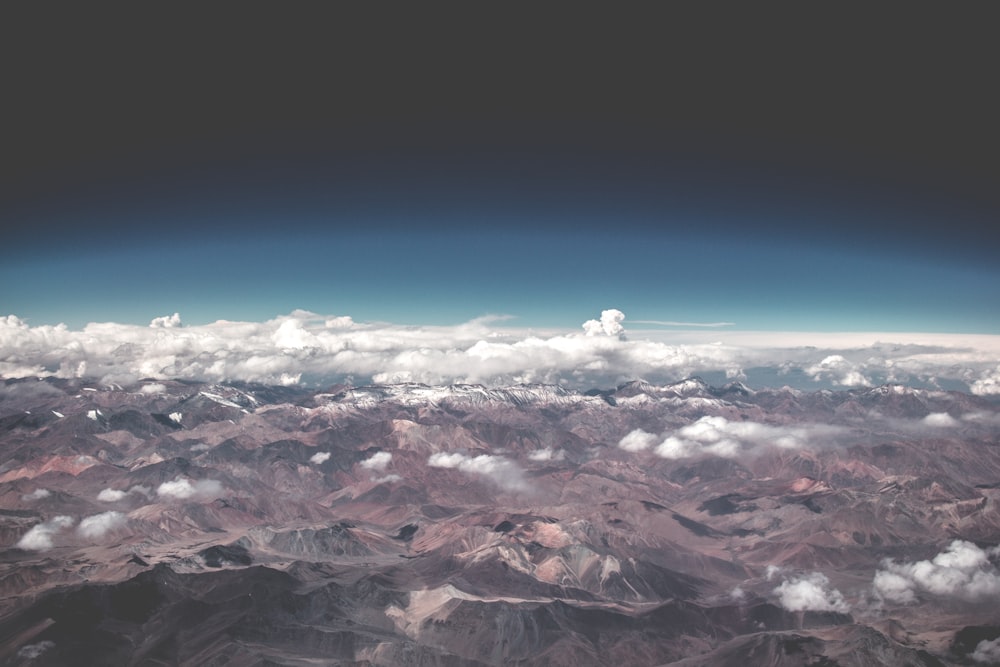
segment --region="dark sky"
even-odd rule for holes
[[[362,13],[309,14],[298,8],[227,14],[137,11],[98,15],[82,9],[5,17],[1,213],[8,229],[0,258],[27,260],[90,249],[129,248],[181,237],[191,241],[271,234],[278,225],[286,234],[445,233],[502,225],[523,234],[578,235],[608,230],[652,238],[719,238],[842,251],[860,249],[878,256],[978,267],[995,282],[1000,140],[994,85],[998,46],[988,18],[971,7],[843,12],[828,6],[761,15],[747,8],[716,7],[697,15],[629,9],[519,11],[455,6],[445,13],[389,6]]]

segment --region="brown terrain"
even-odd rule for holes
[[[612,390],[579,393],[546,384],[506,387],[397,385],[308,389],[148,380],[125,388],[65,379],[6,381],[0,400],[0,662],[16,665],[751,665],[976,665],[1000,662],[1000,403],[967,394],[889,386],[841,391],[751,390],[738,383],[715,389],[695,378],[662,387],[634,381]]]

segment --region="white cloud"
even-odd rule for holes
[[[150,323],[150,328],[172,328],[181,326],[181,319],[179,313],[175,312],[173,315],[154,318]]]
[[[903,604],[915,602],[921,593],[939,597],[950,597],[970,601],[993,599],[1000,600],[1000,572],[990,561],[990,556],[1000,555],[1000,549],[983,550],[971,542],[954,539],[947,548],[932,559],[908,563],[899,563],[888,560],[883,561],[881,569],[876,572],[873,582],[874,591],[878,597],[889,602]]]
[[[646,330],[636,339],[624,338],[625,315],[610,308],[579,330],[528,330],[508,326],[502,318],[482,318],[454,326],[405,326],[383,323],[358,323],[346,316],[324,316],[299,310],[264,322],[232,322],[179,326],[179,317],[157,318],[155,327],[93,322],[80,330],[48,325],[32,326],[14,316],[0,317],[0,375],[7,377],[89,377],[121,384],[142,378],[264,382],[272,384],[319,383],[351,378],[356,382],[418,381],[430,384],[461,383],[512,384],[523,382],[557,382],[580,388],[607,386],[639,377],[656,382],[674,381],[698,373],[721,372],[740,378],[749,369],[766,369],[846,386],[862,386],[888,381],[958,381],[980,394],[1000,393],[1000,336],[925,334],[814,334],[717,330],[687,331]],[[144,384],[138,391],[153,393],[163,391],[161,382]]]
[[[165,498],[206,500],[213,499],[221,495],[224,491],[222,484],[216,480],[208,479],[193,481],[178,476],[175,480],[162,483],[157,489],[156,493],[160,496]]]
[[[587,336],[603,335],[610,336],[620,336],[624,334],[625,330],[621,323],[625,319],[625,315],[620,310],[614,309],[603,310],[599,320],[587,320],[582,326]]]
[[[387,466],[392,460],[392,454],[388,452],[378,452],[360,463],[361,467],[375,471],[384,471]]]
[[[21,496],[21,500],[26,502],[30,502],[43,499],[49,497],[52,493],[48,490],[43,488],[39,488],[29,493]]]
[[[943,413],[930,413],[920,421],[925,426],[939,428],[944,428],[953,427],[959,424],[958,420],[952,417],[947,413],[941,412]]]
[[[310,462],[316,465],[320,465],[330,459],[331,455],[329,452],[317,452],[310,457]]]
[[[161,383],[151,383],[143,385],[140,389],[140,393],[147,394],[157,394],[166,392],[166,386]]]
[[[59,515],[45,522],[38,524],[30,529],[18,542],[16,546],[22,549],[41,551],[50,549],[54,546],[53,539],[55,535],[70,527],[74,524],[74,519],[64,515]]]
[[[625,435],[618,443],[618,447],[630,452],[636,452],[643,451],[650,448],[658,439],[656,435],[637,428]]]
[[[107,533],[125,526],[126,520],[124,513],[116,511],[109,511],[86,517],[81,521],[77,528],[77,533],[82,537],[89,540],[97,540],[105,536]]]
[[[830,587],[829,579],[823,574],[819,572],[813,572],[785,580],[773,590],[774,594],[778,595],[780,603],[786,610],[795,612],[802,611],[830,611],[844,613],[850,612],[850,608],[843,596],[837,589]]]
[[[380,477],[374,478],[373,477],[372,481],[378,484],[396,482],[402,480],[402,476],[395,474],[391,474]]]
[[[978,643],[974,651],[970,656],[974,661],[982,663],[995,665],[1000,663],[1000,638],[992,640],[983,640]]]
[[[750,421],[731,421],[721,416],[705,416],[668,434],[655,449],[655,453],[662,458],[679,459],[705,455],[732,458],[760,447],[775,447],[787,449],[797,449],[805,447],[815,442],[828,443],[844,431],[840,428],[825,424],[771,425]],[[638,429],[629,434],[619,443],[619,447],[633,451],[641,451],[653,443],[655,437]]]
[[[971,383],[970,388],[972,393],[980,395],[993,395],[1000,394],[1000,364],[996,368],[986,369],[982,374],[980,378]]]
[[[116,502],[125,498],[127,494],[125,491],[118,490],[110,488],[104,488],[97,496],[97,500],[103,502]]]
[[[503,489],[515,491],[522,491],[527,489],[527,484],[523,476],[523,472],[516,463],[504,457],[493,455],[479,455],[471,457],[455,452],[450,453],[438,452],[429,457],[427,462],[431,467],[456,468],[465,473],[487,477]]]
[[[529,460],[538,462],[553,461],[562,461],[565,457],[565,452],[562,450],[555,450],[549,446],[541,449],[530,452],[528,455]]]

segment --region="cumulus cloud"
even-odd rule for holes
[[[166,392],[167,386],[161,383],[149,383],[144,385],[139,389],[140,393],[147,394],[157,394]]]
[[[360,463],[361,467],[371,470],[380,472],[385,470],[385,469],[392,459],[392,454],[388,452],[377,452],[365,460]]]
[[[777,595],[783,608],[789,611],[830,611],[842,613],[850,612],[850,608],[840,591],[830,586],[829,579],[823,574],[819,572],[812,572],[787,579],[774,589],[773,593]]]
[[[97,496],[97,500],[103,502],[116,502],[124,499],[127,495],[127,492],[110,488],[104,488]]]
[[[374,478],[373,477],[372,481],[378,484],[384,483],[388,483],[400,481],[403,478],[399,475],[395,474],[391,474],[383,476]]]
[[[504,457],[493,455],[479,455],[472,457],[456,452],[438,452],[430,456],[427,462],[431,467],[450,468],[458,469],[464,473],[486,477],[502,488],[513,491],[522,491],[527,489],[527,484],[523,476],[523,472],[516,463]]]
[[[618,446],[626,451],[639,452],[655,446],[654,452],[662,458],[679,459],[706,455],[731,458],[760,447],[775,447],[789,449],[800,449],[815,441],[828,442],[843,432],[842,428],[823,424],[771,425],[750,421],[731,421],[721,416],[705,416],[660,438],[641,429],[635,429],[620,440]]]
[[[946,428],[953,427],[959,424],[959,421],[954,418],[947,413],[941,412],[943,413],[933,413],[929,414],[920,421],[925,426],[937,428]]]
[[[587,336],[603,335],[608,336],[621,336],[626,332],[621,322],[625,320],[625,315],[620,310],[614,309],[603,310],[599,320],[589,320],[584,322],[582,326]]]
[[[955,598],[967,601],[1000,600],[1000,573],[990,560],[991,556],[1000,556],[1000,547],[985,551],[969,541],[953,540],[946,549],[932,559],[908,563],[899,563],[889,560],[883,561],[881,568],[876,572],[873,582],[874,591],[879,598],[889,602],[903,604],[915,602],[921,594],[939,597]]]
[[[172,328],[181,326],[181,319],[179,313],[175,312],[173,315],[154,318],[150,323],[150,328]]]
[[[116,511],[109,511],[90,516],[83,518],[77,528],[77,532],[80,537],[89,540],[99,540],[110,532],[123,527],[126,523],[126,519],[123,513]]]
[[[675,381],[694,374],[720,372],[729,377],[746,377],[756,368],[770,373],[844,386],[864,386],[888,381],[961,382],[980,394],[1000,393],[1000,336],[925,334],[832,334],[760,333],[723,330],[679,331],[647,330],[625,339],[625,314],[610,308],[578,330],[531,330],[507,326],[501,318],[482,318],[454,326],[406,326],[383,323],[359,323],[347,316],[328,316],[298,310],[264,322],[229,322],[180,326],[178,317],[156,318],[154,327],[94,322],[77,331],[62,325],[30,326],[15,316],[0,317],[0,377],[83,377],[122,384],[148,377],[160,382],[143,384],[139,391],[156,393],[164,380],[177,378],[212,382],[247,381],[273,384],[324,383],[349,379],[358,382],[396,382],[508,384],[546,382],[587,389],[642,377],[653,382]]]
[[[320,465],[330,459],[331,455],[329,452],[317,452],[310,457],[310,462],[316,465]]]
[[[220,481],[210,479],[198,480],[193,482],[189,479],[178,476],[175,480],[162,483],[155,492],[162,498],[208,500],[216,498],[225,491]]]
[[[63,515],[59,515],[45,522],[38,524],[30,529],[18,542],[16,546],[22,549],[40,551],[51,549],[54,545],[53,539],[59,533],[71,527],[74,523],[74,518]]]
[[[52,493],[48,490],[43,488],[39,488],[29,493],[21,496],[21,501],[30,502],[40,500],[49,497]]]
[[[528,455],[529,460],[538,462],[553,461],[560,461],[564,459],[566,453],[562,450],[556,450],[550,447],[546,447],[541,449],[530,452]]]
[[[619,441],[618,447],[630,452],[637,452],[649,449],[658,439],[656,435],[637,428],[630,432]]]
[[[1000,663],[1000,638],[992,640],[983,640],[979,642],[970,657],[976,662],[995,665]]]

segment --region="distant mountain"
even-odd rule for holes
[[[323,389],[147,380],[125,387],[58,379],[6,381],[0,402],[0,661],[16,665],[110,664],[369,665],[772,665],[988,664],[1000,631],[1000,402],[982,396],[891,385],[843,392],[755,389],[736,382],[719,387],[692,378],[660,387],[640,380],[582,393],[551,385],[340,385]]]

